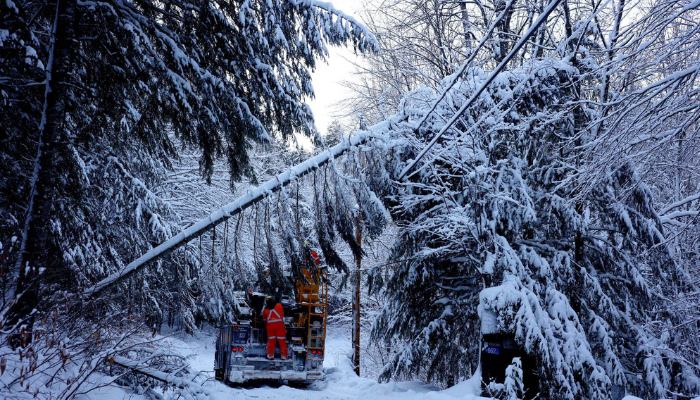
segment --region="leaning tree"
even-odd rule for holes
[[[0,119],[0,171],[2,192],[0,238],[3,248],[3,310],[0,320],[7,320],[10,307],[14,311],[13,326],[54,291],[83,285],[120,268],[129,259],[172,235],[178,215],[150,189],[164,178],[177,151],[174,140],[202,151],[199,166],[203,177],[210,179],[216,158],[226,158],[232,180],[252,172],[247,154],[250,142],[286,138],[295,133],[315,134],[311,110],[303,101],[313,95],[310,73],[318,59],[326,58],[327,46],[351,43],[359,51],[375,50],[374,37],[353,19],[326,3],[309,0],[247,1],[140,1],[122,0],[90,1],[60,0],[45,2],[17,0],[0,3],[0,99],[4,107]]]

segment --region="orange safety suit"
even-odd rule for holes
[[[267,309],[263,310],[263,318],[266,323],[266,329],[268,337],[267,350],[268,359],[274,357],[274,353],[276,341],[279,341],[281,356],[283,359],[287,359],[286,331],[283,318],[284,318],[283,306],[278,302],[273,309]]]

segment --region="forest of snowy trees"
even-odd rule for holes
[[[381,300],[367,317],[373,346],[384,354],[377,378],[385,382],[417,379],[447,388],[478,373],[485,330],[510,335],[529,357],[543,399],[620,399],[626,394],[648,399],[690,399],[700,396],[700,155],[700,0],[409,0],[367,1],[360,17],[348,16],[327,2],[308,0],[155,1],[147,0],[5,0],[0,7],[0,375],[8,362],[16,366],[11,379],[0,380],[0,393],[20,397],[70,398],[120,350],[139,346],[138,329],[175,325],[191,333],[206,323],[231,322],[232,293],[260,283],[267,291],[291,290],[282,270],[300,274],[306,248],[319,249],[332,272],[337,299],[344,299],[356,276],[352,260],[366,259],[363,292]],[[347,46],[366,58],[349,81],[344,114],[363,116],[362,123],[336,124],[325,138],[316,129],[308,102],[313,95],[311,73],[332,46]],[[130,262],[257,186],[288,170],[289,183],[264,193],[255,204],[122,277]],[[516,360],[508,369],[509,383],[483,395],[517,399],[523,366]],[[296,134],[312,138],[313,150],[292,145]],[[316,154],[324,165],[300,164]]]
[[[357,95],[350,106],[377,121],[391,117],[400,120],[382,134],[385,150],[377,160],[375,189],[385,201],[401,233],[389,260],[396,260],[391,272],[372,270],[372,290],[384,290],[389,299],[372,332],[376,340],[402,340],[404,344],[381,376],[386,379],[416,376],[448,384],[476,372],[480,347],[480,318],[487,312],[496,312],[500,331],[514,333],[517,342],[536,358],[545,398],[610,398],[621,391],[655,399],[698,392],[698,291],[697,168],[699,24],[698,2],[480,2],[406,1],[379,8],[368,18],[383,51],[362,68],[363,80],[349,83]],[[512,51],[548,5],[557,5],[543,28],[535,32],[517,53]],[[481,96],[473,98],[505,59],[505,67]],[[442,135],[418,163],[412,161],[438,135]]]

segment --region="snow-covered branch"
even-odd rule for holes
[[[149,262],[163,256],[174,249],[212,229],[217,225],[239,213],[299,178],[313,171],[328,162],[338,157],[347,151],[365,142],[369,139],[375,137],[390,125],[391,119],[372,127],[366,131],[356,133],[347,140],[281,173],[274,178],[255,188],[250,190],[243,196],[215,211],[165,242],[157,246],[130,263],[122,270],[103,279],[93,286],[83,290],[82,295],[93,295],[108,287],[141,268]]]

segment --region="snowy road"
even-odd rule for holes
[[[445,390],[439,390],[435,387],[419,382],[403,382],[379,383],[375,380],[356,376],[349,361],[350,343],[343,330],[330,327],[326,347],[327,358],[324,362],[326,373],[326,381],[315,383],[307,388],[295,388],[284,385],[248,385],[236,387],[226,385],[211,378],[205,381],[202,386],[206,393],[192,393],[180,390],[176,393],[171,389],[164,392],[157,388],[156,397],[160,396],[164,400],[174,399],[199,400],[253,399],[260,400],[276,399],[293,400],[348,400],[352,399],[375,400],[494,400],[479,396],[479,379],[470,379]],[[213,377],[213,366],[215,343],[215,329],[205,329],[194,336],[182,334],[175,334],[162,338],[160,351],[183,356],[188,360],[192,374],[201,377]],[[93,389],[75,398],[79,400],[147,400],[153,398],[137,394],[131,390],[111,384],[113,378],[102,375],[95,375],[90,385]],[[643,400],[633,396],[626,396],[621,400]],[[96,388],[101,382],[105,386]]]
[[[217,400],[247,398],[262,400],[269,399],[302,400],[300,399],[318,400],[374,399],[381,400],[417,400],[421,399],[438,400],[452,400],[456,399],[471,400],[488,399],[474,395],[478,391],[479,383],[475,380],[466,381],[446,390],[441,391],[432,386],[417,382],[379,383],[375,380],[356,376],[353,371],[347,355],[351,344],[344,338],[328,337],[326,351],[328,356],[324,363],[326,370],[326,380],[312,385],[308,388],[300,389],[283,385],[230,387],[212,379],[203,384],[209,396],[193,395],[195,399],[205,398]],[[199,332],[196,336],[174,335],[163,340],[163,350],[182,355],[188,359],[193,374],[199,371],[206,375],[212,376],[215,337],[213,331]],[[93,399],[108,400],[127,399],[140,400],[144,397],[114,386],[109,386],[87,393],[82,399]],[[163,398],[169,398],[171,393],[165,392]]]
[[[302,389],[276,385],[252,387],[229,387],[213,380],[204,385],[214,393],[211,398],[219,399],[237,398],[274,399],[364,399],[390,399],[413,400],[423,399],[446,400],[462,399],[467,400],[486,399],[473,395],[478,388],[478,381],[468,381],[441,392],[436,388],[419,382],[379,383],[375,380],[357,377],[352,370],[347,354],[350,350],[350,342],[344,338],[334,337],[331,331],[326,346],[327,359],[323,362],[327,375],[325,381],[314,384],[308,388]],[[191,337],[184,337],[167,339],[172,346],[172,350],[188,357],[193,371],[211,371],[213,365],[215,336],[208,334],[202,334],[199,339]]]

